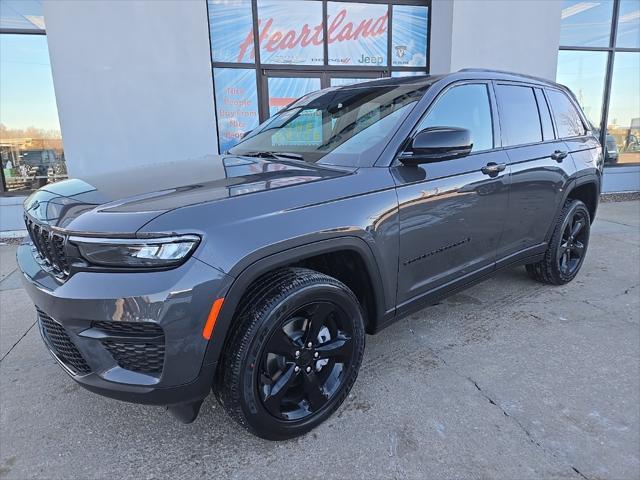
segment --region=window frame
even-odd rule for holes
[[[543,143],[554,141],[558,140],[558,136],[551,107],[543,86],[535,86],[533,88],[536,101],[538,108],[542,130],[543,138]],[[545,139],[544,131],[544,127],[542,119],[542,113],[541,108],[543,108],[540,101],[544,102],[544,105],[548,114],[551,125],[551,139]]]
[[[443,87],[424,110],[415,124],[411,129],[410,133],[402,145],[401,152],[411,139],[412,140],[419,131],[420,126],[433,109],[442,96],[454,88],[466,85],[472,85],[481,84],[486,86],[489,103],[492,133],[492,147],[488,149],[473,151],[464,158],[502,149],[502,145],[500,127],[497,111],[497,105],[492,80],[481,80],[483,79],[473,80],[469,79],[452,82]],[[394,158],[392,165],[398,159]]]
[[[558,50],[563,51],[607,52],[607,60],[605,74],[605,79],[602,100],[600,125],[592,125],[600,130],[598,138],[602,146],[606,145],[606,140],[612,84],[613,83],[614,59],[617,52],[631,52],[640,53],[640,48],[626,47],[617,47],[617,35],[619,23],[620,11],[620,0],[613,0],[610,34],[607,46],[594,47],[590,46],[584,46],[560,45]],[[633,165],[640,165],[639,163],[620,163],[612,165],[606,165],[605,168],[612,168],[625,167]],[[584,124],[584,118],[581,107],[579,112]],[[592,131],[589,127],[586,131]]]

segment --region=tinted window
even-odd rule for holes
[[[555,90],[547,90],[547,94],[551,105],[552,112],[554,117],[559,138],[564,138],[584,135],[585,129],[581,119],[576,109],[567,96],[562,92]]]
[[[503,141],[506,146],[518,145],[538,142],[542,141],[541,125],[534,93],[532,88],[528,87],[509,85],[498,85],[496,89],[501,119],[501,126]]]
[[[470,130],[473,143],[473,151],[487,150],[493,148],[493,136],[491,112],[486,84],[467,84],[451,88],[441,96],[421,123],[418,130],[436,126],[455,127],[464,128]]]
[[[545,98],[543,93],[541,89],[534,89],[535,93],[541,120],[542,126],[543,135],[543,139],[546,141],[554,139],[554,135],[552,122],[550,112]]]

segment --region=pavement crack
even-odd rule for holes
[[[0,364],[11,352],[20,342],[31,330],[35,325],[38,321],[36,319],[30,326],[23,334],[9,349],[0,359]]]
[[[0,285],[12,275],[19,269],[16,266],[15,268],[5,275],[0,281]]]
[[[571,467],[574,471],[575,472],[583,478],[587,480],[590,480],[589,477],[588,477],[577,469],[576,467],[572,466]]]
[[[509,418],[526,436],[529,442],[539,448],[559,461],[566,461],[566,458],[561,457],[559,454],[541,444],[534,436],[517,418],[513,416],[506,410],[495,400],[479,385],[477,381],[470,377],[462,374],[453,367],[448,365],[446,361],[431,348],[427,347],[436,358],[453,371],[454,374],[472,383],[481,395],[492,405],[499,409],[505,417]],[[574,472],[582,478],[586,480],[590,480],[588,476],[579,471],[575,466],[569,465]]]

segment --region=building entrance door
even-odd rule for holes
[[[332,86],[346,85],[375,79],[383,77],[383,72],[341,71],[325,71],[277,70],[263,70],[262,85],[264,95],[262,95],[261,118],[265,119],[273,115],[297,99],[313,91]]]

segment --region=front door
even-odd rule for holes
[[[430,127],[445,126],[466,128],[472,132],[473,152],[466,157],[414,166],[397,165],[392,168],[398,192],[400,229],[399,251],[398,302],[400,312],[417,298],[431,298],[430,293],[436,294],[456,280],[493,270],[498,245],[503,228],[508,202],[508,158],[502,150],[494,150],[493,119],[489,84],[481,82],[454,85],[439,96],[418,126],[417,131]],[[485,168],[494,163],[492,170]]]

